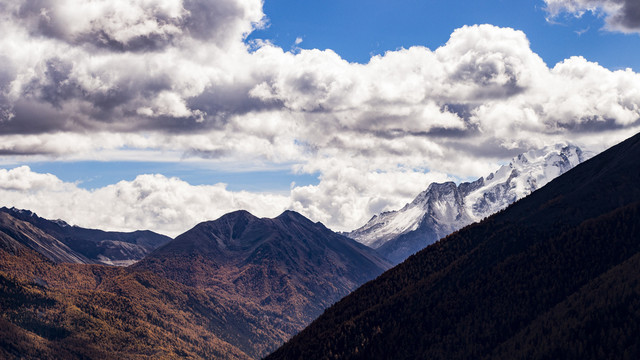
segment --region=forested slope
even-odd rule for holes
[[[317,320],[267,359],[393,359],[426,358],[434,359],[507,358],[516,348],[523,358],[557,358],[556,351],[579,343],[573,339],[581,337],[585,331],[610,334],[627,333],[638,326],[636,301],[627,294],[637,287],[638,269],[628,265],[640,252],[640,136],[635,136],[575,168],[526,198],[482,222],[459,231],[431,246],[356,291],[329,309]],[[605,357],[638,356],[638,338],[631,335],[620,336],[621,343],[612,343],[612,335],[599,337],[592,334],[589,345],[598,355],[601,349]],[[552,344],[535,347],[551,333],[563,334]],[[591,317],[599,321],[577,324],[569,320],[580,312],[587,320]],[[598,318],[589,301],[599,305],[599,311],[608,316],[606,321]],[[603,292],[599,280],[621,285]],[[629,299],[611,303],[604,295],[617,299]],[[570,357],[581,358],[578,354],[564,354]]]

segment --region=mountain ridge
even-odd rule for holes
[[[58,263],[64,262],[69,263],[83,263],[88,264],[93,262],[81,254],[76,252],[60,241],[30,223],[15,218],[9,214],[0,211],[0,241],[3,248],[11,253],[16,253],[18,248],[26,247],[35,251],[41,254],[49,260]]]
[[[640,308],[622,300],[611,301],[606,299],[629,299],[627,288],[636,288],[640,278],[639,272],[616,271],[613,280],[608,270],[628,268],[640,252],[640,134],[582,163],[537,191],[482,221],[468,226],[429,246],[344,298],[267,359],[371,358],[388,359],[430,358],[434,359],[497,358],[557,358],[573,347],[596,350],[566,357],[578,359],[615,358],[614,353],[635,359],[640,353],[640,344],[634,330],[640,327]],[[618,291],[608,298],[598,279],[608,279],[607,284],[621,284],[608,289]],[[591,322],[579,321],[575,314],[586,314]],[[563,334],[556,340],[548,338],[550,334]],[[589,343],[584,342],[581,334],[589,334]],[[577,302],[570,299],[592,299],[588,302]]]
[[[169,237],[147,230],[139,230],[131,232],[118,232],[84,228],[70,225],[62,220],[50,220],[42,218],[30,210],[2,207],[0,213],[6,214],[23,222],[27,223],[54,238],[63,246],[57,245],[59,261],[76,263],[99,264],[122,266],[130,265],[139,260],[156,248],[170,241]],[[62,255],[60,251],[66,251],[68,255]],[[40,247],[40,251],[47,251]]]
[[[38,218],[33,212],[14,210],[31,223],[12,216],[10,212],[0,211],[0,345],[0,357],[54,358],[59,355],[68,358],[210,358],[246,359],[260,358],[300,330],[327,307],[361,284],[383,272],[391,265],[374,251],[294,212],[286,211],[274,219],[258,218],[246,211],[237,211],[198,225],[157,249],[146,258],[127,268],[69,261],[38,250],[38,243],[55,250],[57,245],[71,254],[71,249],[33,223],[56,230],[65,224]]]
[[[353,240],[333,232],[320,223],[315,223],[294,211],[286,211],[274,218],[259,218],[243,210],[226,214],[215,220],[200,223],[150,254],[144,259],[132,266],[133,270],[143,270],[206,292],[233,310],[238,318],[254,319],[245,323],[235,323],[228,328],[229,337],[244,340],[233,344],[251,356],[262,356],[308,324],[326,308],[363,283],[375,277],[391,266],[372,249]]]
[[[457,185],[453,182],[432,183],[412,201],[399,210],[386,212],[372,218],[368,223],[346,235],[375,249],[394,264],[399,263],[410,255],[441,238],[467,225],[483,219],[543,186],[549,181],[590,157],[591,153],[584,153],[578,146],[560,144],[539,150],[532,150],[514,157],[511,162],[486,177],[482,177],[472,182],[465,182]]]

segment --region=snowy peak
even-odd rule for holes
[[[416,205],[421,207],[424,211],[426,216],[433,218],[441,219],[441,223],[450,223],[459,221],[467,215],[462,211],[464,203],[464,198],[458,186],[454,182],[432,183],[422,197],[418,196]]]
[[[421,193],[411,202],[398,211],[386,212],[374,217],[364,226],[347,235],[360,242],[373,248],[378,248],[388,241],[402,234],[416,231],[424,220],[431,218],[440,219],[440,225],[444,226],[466,220],[466,214],[463,210],[464,198],[459,186],[452,182],[432,183],[426,190]],[[468,187],[470,183],[466,183],[464,188]]]
[[[590,157],[592,154],[586,154],[575,145],[559,144],[538,150],[532,150],[514,157],[511,161],[486,177],[482,177],[473,182],[467,182],[457,185],[452,182],[432,183],[410,203],[397,211],[386,212],[374,217],[362,227],[346,235],[366,245],[380,250],[393,261],[401,261],[414,252],[448,234],[503,209],[513,202],[526,196]],[[411,238],[412,246],[394,244],[398,238]]]
[[[475,221],[479,220],[500,210],[517,200],[523,198],[590,157],[579,148],[573,145],[560,144],[539,150],[532,150],[514,157],[509,164],[503,166],[495,172],[487,176],[482,187],[470,192],[466,196],[467,209],[471,218]]]

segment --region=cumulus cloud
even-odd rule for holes
[[[602,13],[606,16],[607,29],[628,33],[634,32],[640,33],[640,3],[635,0],[545,0],[550,16],[555,17],[564,12],[580,16],[586,11],[590,11],[597,14]]]
[[[296,210],[317,221],[321,221],[337,230],[350,230],[366,221],[374,214],[403,206],[407,200],[425,188],[430,182],[451,180],[446,174],[403,171],[392,173],[370,173],[362,178],[362,170],[354,167],[343,167],[328,159],[335,166],[333,171],[323,175],[319,185],[293,186],[289,194],[277,194],[227,190],[226,184],[202,185],[195,186],[176,178],[170,178],[157,174],[138,175],[133,181],[121,181],[115,184],[92,190],[81,189],[77,184],[65,182],[53,175],[33,172],[27,165],[8,170],[0,168],[0,205],[28,209],[44,217],[54,219],[59,218],[79,226],[112,230],[131,231],[139,229],[148,229],[174,236],[184,232],[199,222],[215,219],[230,211],[245,209],[257,216],[273,217],[288,209]]]
[[[440,150],[425,153],[431,158],[431,165],[446,152],[441,148],[462,142],[477,154],[490,151],[472,146],[495,146],[494,151],[545,145],[559,134],[576,142],[581,132],[621,128],[637,128],[640,115],[638,108],[639,76],[630,70],[613,72],[582,58],[570,58],[550,69],[530,48],[525,34],[519,31],[482,25],[464,27],[455,31],[447,43],[434,51],[423,47],[414,47],[386,53],[372,58],[368,64],[350,64],[331,51],[304,50],[297,54],[284,53],[280,48],[264,47],[255,52],[271,70],[266,79],[251,90],[251,95],[266,102],[278,102],[289,111],[300,115],[305,124],[299,131],[318,148],[325,149],[333,147],[361,154],[366,153],[399,157],[406,156],[408,162],[419,152],[414,148],[403,145],[416,137],[421,139],[420,149],[429,146]]]
[[[417,46],[373,56],[367,64],[350,63],[332,50],[298,49],[287,51],[266,41],[243,42],[248,33],[265,23],[261,0],[139,0],[129,1],[33,0],[0,1],[0,137],[0,157],[18,163],[38,157],[99,159],[154,160],[199,159],[213,163],[235,163],[238,168],[257,163],[289,166],[294,171],[320,174],[320,184],[293,188],[283,206],[295,209],[338,230],[348,230],[363,224],[375,211],[396,209],[420,192],[430,180],[467,179],[485,175],[499,162],[527,149],[568,141],[600,150],[640,130],[640,75],[630,70],[612,71],[578,56],[549,67],[531,48],[524,32],[487,25],[465,26],[454,31],[447,43],[436,49]],[[564,11],[577,12],[597,8],[634,18],[631,2],[595,0],[546,1],[551,15]],[[119,197],[111,196],[100,201],[115,201]]]
[[[74,187],[72,185],[64,183],[52,174],[42,174],[31,172],[30,168],[26,166],[22,166],[11,170],[0,169],[0,189],[4,191],[21,191],[25,192],[38,191],[51,191],[64,192]]]
[[[44,36],[58,39],[74,45],[84,45],[102,47],[117,51],[135,51],[154,50],[172,45],[186,37],[212,41],[218,45],[225,45],[249,33],[255,25],[259,25],[263,20],[262,3],[258,0],[239,1],[231,0],[203,1],[199,0],[102,0],[92,1],[70,0],[36,0],[34,1],[13,1],[10,5],[4,4],[5,9],[11,12],[30,31]]]
[[[203,1],[191,0],[83,1],[75,0],[55,1],[41,0],[11,2],[3,1],[0,28],[3,34],[0,44],[7,54],[2,73],[2,109],[0,127],[3,133],[42,133],[60,131],[82,132],[108,129],[113,132],[148,130],[187,131],[220,125],[216,121],[230,110],[237,112],[241,106],[225,108],[231,102],[209,96],[207,105],[200,109],[197,103],[198,96],[224,89],[226,93],[238,93],[248,86],[238,72],[229,68],[238,65],[248,53],[242,41],[251,30],[260,25],[263,17],[261,0],[242,1],[232,0]]]
[[[322,222],[335,230],[342,231],[348,231],[360,226],[365,223],[375,214],[400,208],[428,186],[433,181],[441,182],[452,179],[445,174],[434,172],[427,173],[405,169],[385,172],[367,171],[353,164],[348,164],[334,158],[324,160],[329,163],[322,166],[325,170],[321,176],[319,184],[291,188],[289,208],[303,214],[308,217]]]
[[[200,222],[215,219],[228,212],[241,209],[248,210],[257,216],[276,216],[287,208],[288,200],[287,196],[240,191],[234,192],[227,190],[225,184],[194,186],[176,178],[170,178],[160,175],[140,175],[132,181],[124,181],[91,191],[80,188],[75,184],[63,182],[54,175],[35,173],[26,165],[9,170],[0,169],[0,194],[3,204],[31,210],[46,218],[62,219],[76,225],[93,228],[129,231],[137,229],[149,229],[173,236],[177,235]]]
[[[164,148],[171,144],[189,156],[218,157],[233,156],[244,147],[256,150],[267,159],[306,160],[320,149],[337,149],[344,153],[389,157],[389,166],[411,162],[415,155],[425,153],[402,144],[422,138],[419,148],[451,146],[459,142],[499,146],[505,155],[509,149],[530,147],[533,137],[545,142],[560,130],[569,136],[573,129],[633,127],[638,117],[637,74],[629,71],[611,72],[585,60],[569,59],[551,70],[530,48],[524,32],[487,25],[465,27],[455,30],[446,44],[435,50],[418,46],[375,56],[366,64],[348,63],[332,50],[301,50],[293,54],[266,42],[251,51],[241,40],[262,18],[260,3],[231,0],[202,3],[200,12],[221,17],[212,22],[213,32],[228,39],[220,43],[189,27],[197,4],[186,1],[138,0],[130,14],[122,14],[124,7],[118,2],[41,2],[7,6],[2,27],[8,35],[0,39],[7,51],[7,66],[3,64],[0,111],[4,153],[26,154],[33,152],[54,153],[60,147],[62,155],[74,152],[72,147],[38,146],[27,149],[14,141],[18,136],[37,136],[39,143],[48,143],[59,134],[75,134],[88,140],[78,142],[77,152],[86,152],[85,143],[93,144],[94,149],[111,149],[133,145],[109,139],[135,134],[146,137],[146,148]],[[152,49],[116,48],[94,49],[96,41],[78,42],[87,33],[117,33],[117,29],[131,30],[132,23],[150,24],[142,36],[160,36],[172,40]],[[92,22],[52,21],[62,32],[40,27],[43,16],[55,19],[85,12]],[[240,147],[229,141],[217,141],[228,137],[245,139]],[[192,136],[196,141],[175,141],[174,136]],[[564,104],[566,109],[558,116],[552,108]],[[604,79],[607,86],[586,79]],[[128,37],[118,35],[122,44],[128,44]],[[77,5],[82,11],[70,12],[71,5]],[[216,31],[217,21],[226,24]],[[203,136],[216,141],[202,141]]]

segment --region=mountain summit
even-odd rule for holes
[[[315,223],[295,212],[286,211],[274,219],[256,217],[246,211],[237,211],[225,215],[216,220],[201,223],[152,253],[132,268],[152,271],[161,276],[205,291],[228,310],[221,337],[251,356],[258,357],[280,344],[309,323],[326,308],[365,282],[374,278],[390,267],[389,263],[371,249],[351,239],[333,232],[320,223]]]
[[[397,264],[412,254],[443,237],[465,226],[483,219],[531,193],[585,160],[590,156],[574,145],[556,145],[539,150],[532,150],[514,157],[511,162],[486,177],[482,177],[473,182],[467,182],[457,185],[453,182],[433,183],[410,203],[397,211],[385,212],[372,218],[367,224],[347,234],[347,236],[375,249],[392,262]]]

